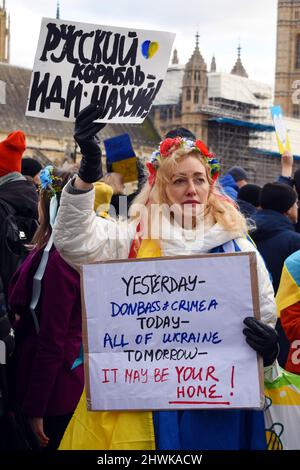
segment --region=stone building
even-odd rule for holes
[[[281,106],[285,116],[300,118],[300,105],[293,100],[293,94],[296,89],[292,86],[295,82],[300,80],[300,0],[278,0],[277,36],[276,68],[275,85],[275,103]],[[299,89],[299,84],[293,85]],[[298,101],[300,96],[298,92]]]
[[[280,161],[276,145],[274,129],[271,121],[270,108],[272,104],[272,86],[250,79],[242,61],[240,44],[237,51],[237,58],[230,73],[217,72],[217,59],[213,56],[209,72],[199,47],[199,37],[196,33],[196,41],[193,53],[186,65],[179,64],[177,51],[174,51],[172,63],[168,69],[164,83],[155,101],[151,114],[154,124],[162,137],[171,129],[180,126],[188,128],[207,144],[220,160],[222,165],[223,173],[231,166],[238,165],[245,167],[251,181],[261,184],[276,178],[280,172]]]

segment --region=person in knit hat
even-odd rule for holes
[[[15,217],[22,217],[22,231],[27,242],[31,240],[37,227],[38,213],[37,209],[38,197],[34,184],[28,181],[21,173],[21,164],[22,156],[26,148],[26,140],[24,132],[19,130],[11,133],[0,143],[0,205],[8,205],[13,209]],[[0,214],[0,227],[1,225],[1,212]]]
[[[1,259],[7,259],[7,253],[9,253],[7,245],[7,235],[6,230],[8,213],[14,217],[19,230],[19,236],[25,244],[30,242],[36,230],[38,223],[38,194],[33,183],[28,181],[21,173],[21,159],[26,147],[26,143],[25,134],[21,131],[16,131],[9,134],[6,139],[0,142],[0,276],[4,290],[4,298],[7,299],[7,289],[10,275],[7,271],[8,262],[4,268],[1,263]]]
[[[275,183],[268,183],[261,189],[260,202],[261,210],[258,210],[254,218],[256,225],[256,232],[250,233],[256,244],[259,251],[264,259],[272,278],[274,290],[276,295],[279,285],[282,271],[286,258],[296,251],[300,249],[300,234],[296,233],[294,225],[297,221],[298,208],[297,203],[297,194],[290,186],[277,182]],[[279,364],[284,367],[288,351],[285,335],[283,333],[279,320],[276,326],[279,336],[280,353],[278,359]]]
[[[295,231],[295,225],[298,213],[297,194],[291,187],[283,183],[275,182],[277,183],[268,183],[263,186],[260,196],[260,204],[261,208],[253,218],[256,225],[256,231],[251,233],[251,236],[255,242],[259,251],[263,257],[267,267],[271,275],[275,293],[276,295],[279,285],[282,271],[286,258],[296,251],[300,249],[300,234]],[[278,358],[279,363],[283,368],[286,362],[289,346],[281,325],[278,319],[276,327],[279,334],[279,340],[280,352]]]
[[[300,235],[295,232],[294,224],[297,222],[298,205],[297,207],[297,194],[290,186],[277,182],[275,183],[268,183],[262,187],[260,198],[260,202],[261,210],[258,210],[254,218],[256,225],[256,231],[251,235],[255,242],[266,263],[268,269],[272,276],[275,293],[277,291],[284,262],[287,257],[295,251],[300,250]]]
[[[38,194],[33,183],[29,182],[21,173],[21,159],[26,147],[25,134],[21,131],[14,131],[0,142],[0,326],[0,339],[6,346],[6,351],[7,358],[11,352],[7,347],[8,343],[5,339],[6,333],[11,338],[9,317],[10,311],[8,307],[8,286],[16,268],[26,255],[25,244],[30,242],[36,230],[38,223]],[[0,364],[0,451],[5,445],[7,449],[11,449],[10,445],[15,445],[10,438],[11,434],[9,431],[11,424],[8,407],[9,395],[9,390],[7,383],[5,366]]]
[[[261,187],[257,185],[253,184],[246,184],[239,189],[237,197],[237,203],[243,215],[247,218],[251,218],[255,215],[260,204],[260,199]]]
[[[0,177],[10,173],[21,172],[21,159],[26,147],[26,143],[25,134],[21,131],[14,131],[7,136],[4,140],[0,142]]]
[[[23,157],[21,163],[21,171],[22,175],[31,177],[37,187],[40,183],[40,181],[39,174],[42,169],[42,165],[36,160],[34,158],[28,157]]]
[[[226,174],[219,180],[220,184],[225,194],[235,201],[237,201],[238,196],[238,192],[240,188],[247,184],[247,175],[245,171],[242,167],[235,166],[230,168]]]
[[[260,196],[260,204],[262,209],[275,211],[282,214],[286,214],[293,223],[297,223],[297,194],[294,189],[287,185],[279,182],[273,183],[267,183],[262,189]]]
[[[233,166],[235,167],[231,167],[228,171],[228,174],[232,176],[238,187],[239,188],[240,188],[248,183],[248,179],[246,171],[241,167],[237,166]]]

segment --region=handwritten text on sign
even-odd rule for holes
[[[250,272],[255,269],[255,253],[254,254],[214,255],[198,257],[125,262],[103,263],[83,266],[83,284],[87,334],[85,341],[85,359],[88,363],[87,373],[88,393],[92,409],[140,409],[260,407],[259,375],[256,354],[246,343],[243,333],[243,318],[254,315],[252,289],[257,290]]]
[[[26,115],[63,120],[73,120],[80,110],[92,102],[98,102],[105,110],[102,121],[137,123],[143,122],[162,84],[168,64],[175,35],[167,32],[149,31],[94,25],[43,18],[32,76]]]

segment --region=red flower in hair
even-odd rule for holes
[[[214,182],[218,179],[219,173],[217,172],[211,175]]]
[[[195,145],[201,152],[204,156],[209,157],[213,156],[212,155],[208,150],[204,143],[200,140],[196,140]]]
[[[147,168],[149,173],[148,178],[149,185],[152,187],[155,181],[156,175],[156,171],[152,163],[151,162],[147,162],[146,165]]]
[[[162,157],[168,157],[172,151],[178,149],[181,144],[181,139],[178,137],[174,138],[168,138],[161,142],[159,149],[160,153]]]

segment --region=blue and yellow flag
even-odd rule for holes
[[[300,301],[300,249],[287,258],[284,264],[279,287],[277,292],[276,299],[278,314],[280,317],[280,312],[285,309],[294,304]]]

